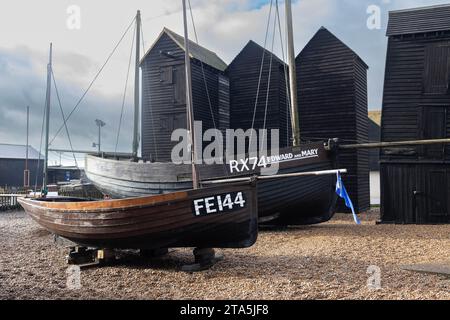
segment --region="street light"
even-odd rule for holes
[[[101,128],[105,126],[107,124],[101,120],[97,119],[96,118],[95,122],[98,127],[98,143],[93,142],[93,148],[98,147],[98,152],[100,155],[101,151]]]

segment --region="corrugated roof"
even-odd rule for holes
[[[387,36],[391,36],[400,35],[422,33],[427,32],[446,31],[450,30],[450,4],[445,5],[431,6],[411,9],[394,11],[389,12],[389,21],[387,31]]]
[[[26,145],[1,144],[0,145],[0,159],[26,159]],[[32,160],[36,160],[39,159],[39,152],[32,147],[30,145],[28,148],[28,158]],[[43,159],[43,156],[41,155],[40,159]]]
[[[227,64],[215,53],[201,46],[190,40],[190,56],[220,71],[225,71]],[[146,57],[152,50],[154,46],[164,34],[168,35],[182,50],[185,50],[184,43],[184,37],[172,31],[165,27],[160,34],[157,39],[144,56],[141,61],[143,61]]]

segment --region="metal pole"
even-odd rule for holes
[[[24,182],[24,186],[25,188],[29,187],[29,174],[28,167],[29,149],[29,112],[30,108],[31,107],[27,106],[27,117],[26,136],[26,156],[25,167]]]
[[[234,178],[207,181],[203,181],[202,184],[221,184],[226,183],[243,182],[252,181],[253,179],[258,180],[272,180],[284,178],[300,177],[307,176],[320,176],[329,175],[344,174],[348,172],[347,169],[339,169],[335,170],[326,170],[320,171],[302,172],[286,174],[282,174],[267,176],[256,176],[252,177]]]
[[[98,128],[99,126],[98,133],[98,154],[102,153],[101,152],[101,126],[99,123]]]
[[[192,88],[191,67],[190,54],[189,41],[188,30],[187,17],[186,0],[183,0],[183,9],[184,29],[185,61],[186,85],[186,104],[187,108],[188,128],[190,136],[191,142],[191,152],[192,172],[193,188],[198,190],[199,186],[198,175],[196,169],[195,163],[196,157],[196,142],[194,128],[194,117],[192,97]]]
[[[134,104],[135,105],[134,112],[134,120],[133,143],[133,147],[132,151],[134,159],[137,159],[138,154],[139,142],[139,113],[140,91],[140,46],[141,24],[141,15],[139,10],[136,16],[136,50],[135,79],[135,83],[134,87],[135,91]]]
[[[43,187],[42,189],[45,195],[48,191],[48,157],[49,131],[50,113],[51,91],[51,84],[52,62],[52,43],[50,44],[49,63],[47,69],[47,84],[46,103],[46,107],[45,130],[45,156],[43,174]]]
[[[299,122],[298,107],[297,86],[296,69],[295,54],[293,32],[292,13],[291,0],[285,0],[286,14],[287,33],[288,53],[289,74],[290,84],[290,97],[291,121],[293,142],[293,146],[298,146],[300,143],[300,133]]]
[[[363,144],[341,145],[338,147],[341,149],[362,149],[367,148],[365,149],[382,148],[396,147],[413,146],[422,145],[445,144],[450,144],[450,139],[430,139],[428,140],[424,140],[402,141],[390,142],[368,143]]]

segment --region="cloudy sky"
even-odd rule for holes
[[[131,0],[125,1],[89,0],[15,0],[3,5],[0,14],[0,137],[0,143],[25,144],[26,106],[31,106],[30,142],[35,148],[39,149],[46,80],[46,68],[49,42],[54,42],[54,72],[65,113],[69,113],[134,17],[137,9],[142,11],[145,46],[149,48],[164,26],[182,34],[181,0]],[[300,51],[319,28],[325,26],[360,55],[369,66],[369,109],[381,109],[381,102],[387,40],[385,36],[388,11],[419,6],[449,3],[450,1],[430,0],[296,0],[293,5],[296,53]],[[251,38],[263,45],[270,0],[191,0],[200,43],[219,54],[228,64]],[[93,141],[97,140],[97,131],[94,120],[98,118],[108,123],[102,134],[104,150],[114,151],[132,38],[130,32],[68,124],[75,149],[91,150]],[[119,146],[119,151],[129,152],[131,147],[132,115],[132,80],[129,85]],[[371,30],[367,27],[368,7],[376,5],[381,11],[380,29]],[[50,136],[54,136],[62,121],[57,101],[53,93]],[[74,5],[80,8],[80,29],[69,29],[67,23],[70,16],[67,9]],[[67,138],[63,130],[51,145],[55,148],[69,148]],[[71,154],[62,154],[63,163],[70,164]],[[59,160],[59,156],[51,153],[52,163]],[[279,41],[275,46],[275,52],[280,55]]]

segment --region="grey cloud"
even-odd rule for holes
[[[40,58],[31,56],[27,59],[19,58],[8,50],[0,49],[0,66],[1,70],[0,85],[0,142],[25,144],[26,116],[26,105],[31,106],[30,119],[30,142],[35,148],[39,149],[45,95],[46,77],[45,73],[37,73],[34,69],[40,69],[32,63]],[[74,149],[91,150],[92,142],[97,140],[97,130],[94,121],[97,117],[108,123],[102,134],[104,149],[110,151],[114,150],[122,100],[121,96],[104,96],[92,90],[68,123]],[[65,114],[69,114],[81,94],[80,86],[61,77],[57,83]],[[118,150],[126,152],[130,150],[131,142],[131,126],[132,112],[131,99],[129,98],[125,107],[125,113]],[[63,123],[54,88],[52,86],[52,103],[50,136],[53,137],[59,127]],[[51,147],[68,149],[69,145],[65,131],[63,129]],[[53,153],[53,159],[57,158]]]

